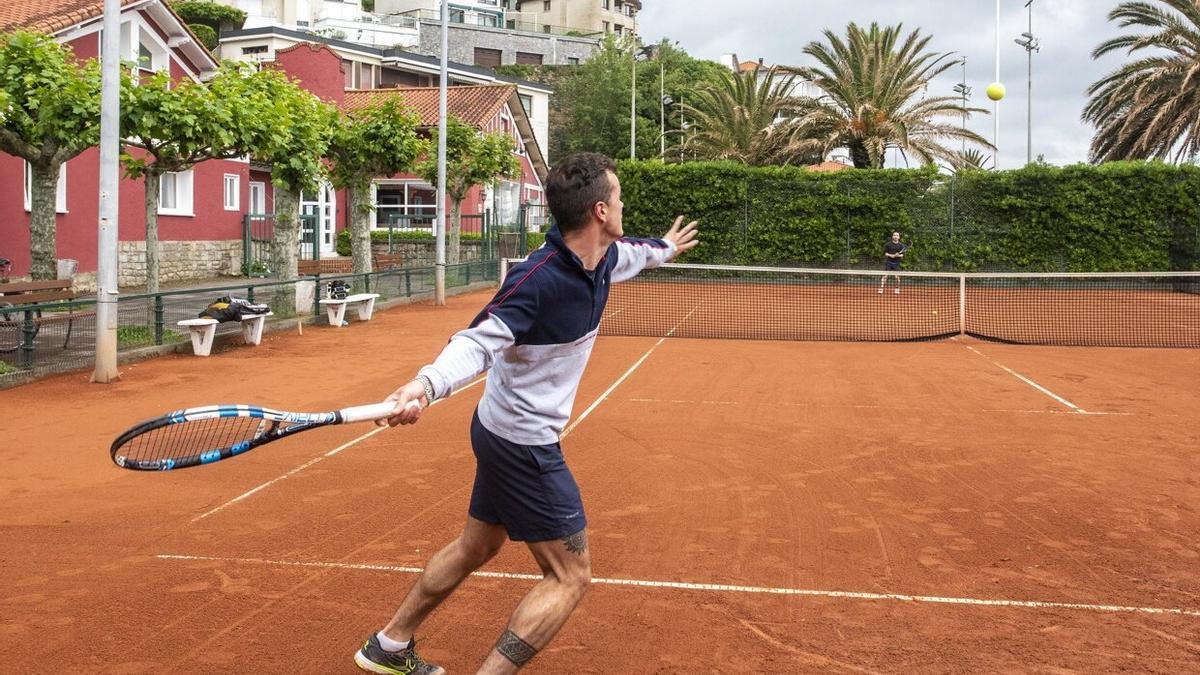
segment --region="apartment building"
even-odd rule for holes
[[[612,33],[620,36],[636,33],[636,18],[642,7],[642,0],[508,0],[507,20],[509,27],[528,31],[587,35]]]

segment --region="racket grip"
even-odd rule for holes
[[[343,423],[352,423],[372,421],[389,418],[394,414],[395,405],[392,401],[380,403],[358,406],[342,409],[340,413]],[[407,404],[406,408],[419,408],[420,404],[414,400]]]

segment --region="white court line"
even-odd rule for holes
[[[876,601],[895,601],[921,603],[1002,607],[1060,609],[1109,613],[1163,614],[1200,617],[1200,609],[1147,607],[1022,600],[927,596],[902,594],[802,589],[609,578],[591,578],[592,584],[716,592],[785,595]],[[389,572],[409,574],[422,574],[423,568],[374,564],[313,561],[292,561],[245,558],[161,554],[154,557],[161,560],[200,561],[295,567]],[[497,572],[473,572],[471,577],[539,581],[543,578],[539,575]]]
[[[296,474],[363,441],[389,428],[390,427],[376,427],[375,429],[362,435],[291,470],[286,473],[256,487],[194,518],[190,522],[194,523],[223,510],[251,496],[256,493]],[[486,377],[481,377],[451,393],[451,397],[474,386],[483,381]],[[439,404],[444,399],[437,399],[430,406]]]
[[[998,367],[1070,409],[1074,412],[1080,414],[1091,414],[1066,399],[1061,397],[1035,382],[985,355],[974,347],[969,345],[964,345],[968,349],[980,356],[986,359]]]
[[[573,422],[566,428],[560,436],[560,441],[565,438],[585,419],[622,383],[662,344],[673,335],[677,328],[689,319],[699,306],[698,304],[662,338],[649,349],[615,382],[598,398]]]
[[[835,404],[776,402],[775,406],[789,407],[836,409],[842,408],[865,409],[906,410],[915,411],[929,410],[929,407],[910,407],[887,405]],[[978,412],[995,413],[1036,414],[1073,414],[1091,416],[1134,416],[1129,412],[1091,412],[1079,410],[1036,410],[1014,409],[982,409]],[[687,405],[715,405],[728,406],[738,405],[742,403],[735,401],[659,399],[647,398],[629,398],[629,402],[678,404]]]

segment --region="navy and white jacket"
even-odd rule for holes
[[[524,445],[544,445],[556,443],[568,421],[581,377],[589,358],[608,297],[610,284],[633,278],[644,269],[657,266],[674,256],[675,245],[662,239],[623,239],[612,243],[593,272],[587,271],[578,257],[567,247],[556,227],[547,233],[545,244],[520,263],[513,266],[495,297],[479,314],[468,328],[454,335],[434,363],[419,371],[431,380],[436,398],[445,397],[486,370],[489,374],[478,410],[479,421],[491,432],[511,442]]]

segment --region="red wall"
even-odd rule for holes
[[[279,69],[286,73],[293,79],[298,81],[300,86],[324,100],[340,107],[344,99],[345,81],[341,58],[326,45],[317,45],[310,43],[300,43],[292,47],[277,51],[271,67]]]
[[[241,238],[242,218],[248,199],[248,163],[214,159],[194,168],[193,191],[193,217],[159,215],[159,237],[161,241],[210,240],[235,240]],[[99,151],[93,147],[67,163],[67,213],[57,214],[56,234],[58,257],[79,260],[78,272],[88,272],[96,270]],[[23,160],[0,153],[0,256],[13,259],[13,275],[27,275],[29,268],[29,214],[23,207]],[[139,241],[145,238],[144,183],[122,178],[119,187],[118,233],[120,241]],[[223,178],[226,173],[239,175],[240,198],[238,211],[225,211],[223,201]]]

